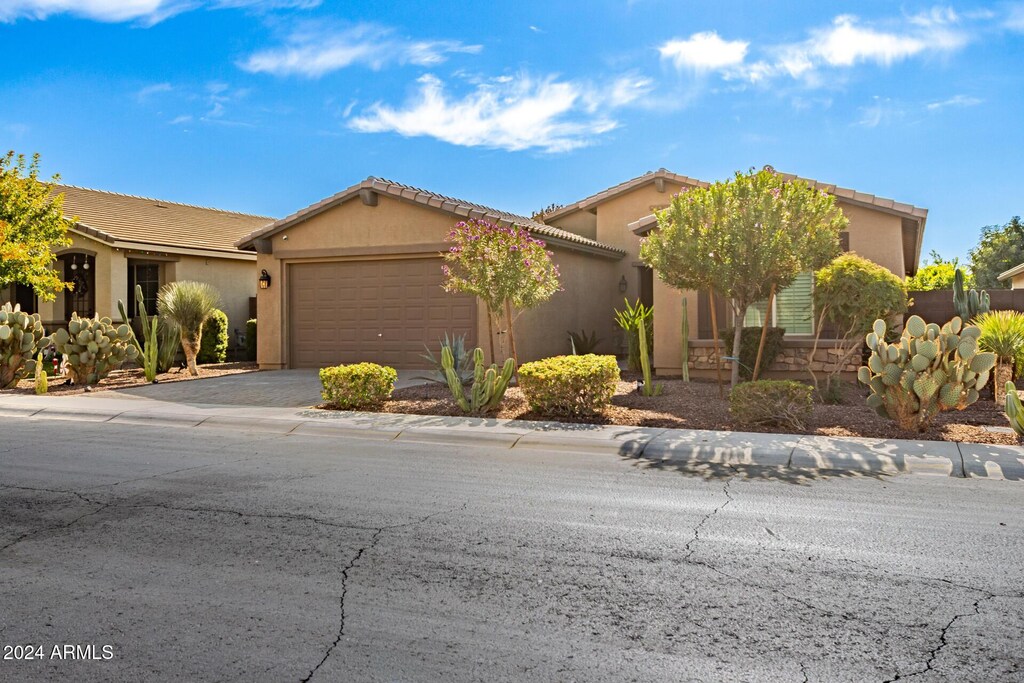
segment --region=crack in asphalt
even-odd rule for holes
[[[797,661],[798,665],[799,665],[802,676],[803,676],[802,683],[809,683],[809,678],[805,663],[801,661]]]
[[[700,539],[700,530],[706,523],[720,511],[729,505],[733,500],[729,487],[735,477],[735,475],[727,480],[723,486],[723,492],[726,497],[726,501],[713,509],[708,513],[697,523],[693,529],[693,537],[684,547],[685,555],[682,561],[689,561],[692,556],[696,551],[692,546]]]
[[[305,678],[301,679],[301,683],[309,683],[318,671],[329,658],[345,634],[346,614],[345,603],[349,585],[349,573],[364,554],[375,547],[385,531],[423,524],[434,517],[465,509],[469,503],[454,508],[437,511],[421,518],[398,524],[377,527],[367,544],[359,548],[349,563],[343,568],[339,601],[339,608],[340,612],[339,627],[336,637],[328,646],[322,658]]]
[[[96,509],[79,516],[66,523],[58,525],[53,525],[29,531],[0,547],[0,553],[34,536],[51,531],[60,531],[69,528],[85,518],[97,514],[111,506],[109,504],[99,503],[93,503],[100,506]]]
[[[706,568],[724,577],[755,589],[767,590],[812,610],[831,617],[839,616],[846,620],[854,620],[855,616],[845,613],[836,613],[832,611],[791,595],[781,589],[750,581],[741,577],[730,574],[720,569],[709,562],[692,558],[697,549],[693,547],[700,539],[700,532],[703,526],[722,510],[735,500],[730,491],[730,486],[739,472],[735,466],[728,465],[736,474],[728,479],[722,487],[727,500],[709,512],[696,524],[693,530],[694,537],[683,547],[685,554],[680,561]]]
[[[939,654],[948,644],[947,637],[948,632],[958,620],[979,615],[981,610],[981,603],[998,596],[990,593],[989,594],[974,601],[973,606],[973,612],[956,614],[941,630],[939,641],[938,645],[929,652],[928,658],[925,662],[923,669],[904,675],[897,671],[896,676],[883,682],[885,683],[893,683],[927,673],[932,670],[933,665]]]

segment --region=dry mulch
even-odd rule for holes
[[[252,362],[232,362],[198,366],[199,375],[193,378],[185,368],[175,368],[166,373],[161,373],[156,376],[158,383],[167,383],[196,380],[257,371],[257,365]],[[148,385],[142,368],[116,369],[97,384],[92,386],[91,392],[121,389]],[[87,389],[82,385],[72,385],[65,378],[51,376],[48,380],[48,394],[71,395],[84,393]],[[22,379],[15,388],[2,391],[0,393],[25,394],[34,394],[34,379]]]
[[[986,431],[983,426],[1008,427],[1005,415],[990,399],[982,399],[965,410],[941,412],[926,433],[914,433],[901,430],[892,422],[879,416],[865,404],[867,389],[850,382],[843,387],[843,404],[815,403],[805,434],[833,436],[936,440],[1011,445],[1018,444],[1015,434]],[[590,419],[567,420],[601,424],[712,430],[733,430],[726,399],[720,398],[715,382],[699,381],[685,382],[669,379],[658,381],[664,384],[664,393],[657,397],[645,397],[635,391],[636,381],[620,381],[611,405],[600,415]],[[383,408],[382,412],[456,416],[462,415],[446,385],[430,384],[396,390]],[[496,417],[509,419],[544,420],[550,417],[531,413],[520,388],[510,387]],[[744,428],[743,431],[778,431],[767,428]]]

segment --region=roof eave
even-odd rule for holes
[[[1002,273],[997,276],[997,281],[1004,281],[1012,278],[1020,274],[1024,274],[1024,263],[1023,263],[1009,269]]]

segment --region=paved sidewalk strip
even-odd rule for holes
[[[0,419],[54,419],[216,429],[238,429],[255,432],[380,440],[397,440],[444,444],[470,444],[489,447],[612,454],[651,462],[659,466],[700,467],[750,467],[843,472],[870,475],[917,474],[1024,481],[1024,447],[930,441],[672,429],[481,418],[336,411],[305,409],[174,403],[133,398],[41,397],[20,395],[0,398]]]

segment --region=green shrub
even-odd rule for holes
[[[803,431],[806,427],[806,420],[810,417],[812,409],[812,387],[799,382],[787,380],[761,380],[739,384],[732,389],[729,396],[730,410],[734,423],[740,427],[757,427],[761,426],[778,427],[795,431]]]
[[[541,414],[555,416],[563,415],[574,416],[598,413],[609,404],[619,379],[619,368],[614,355],[581,355],[559,356],[523,364],[519,370],[519,385],[531,409]]]
[[[744,327],[741,336],[740,365],[740,375],[743,380],[751,380],[762,331],[762,327]],[[785,328],[769,327],[767,333],[760,372],[767,370],[782,351]],[[720,329],[719,336],[726,344],[726,348],[731,348],[735,328],[729,327]]]
[[[196,362],[203,364],[225,362],[227,356],[228,340],[228,328],[229,322],[225,313],[216,308],[203,325],[200,347]]]
[[[246,360],[251,361],[256,361],[257,357],[257,319],[251,319],[246,322],[245,337]]]
[[[334,408],[350,410],[362,410],[379,408],[392,394],[397,376],[396,369],[389,367],[365,362],[356,364],[335,366],[321,369],[319,375],[323,387],[322,396],[325,402]]]

